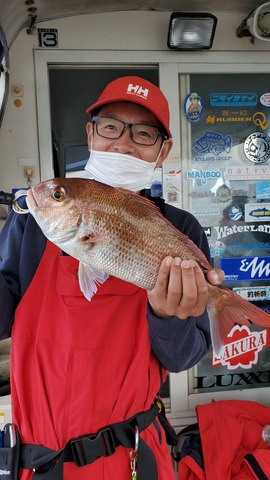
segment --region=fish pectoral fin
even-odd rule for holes
[[[79,285],[81,290],[86,298],[90,301],[93,296],[97,291],[98,285],[102,284],[108,279],[109,275],[107,273],[97,269],[87,264],[80,262],[79,265],[78,273]]]
[[[98,244],[105,243],[108,241],[109,237],[108,235],[97,235],[90,233],[85,232],[78,237],[78,240],[85,244],[86,243]]]

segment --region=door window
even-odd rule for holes
[[[270,111],[269,74],[192,74],[189,78],[189,91],[180,92],[181,100],[180,113],[182,130],[188,132],[188,136],[182,139],[183,144],[188,141],[189,145],[183,148],[189,154],[183,160],[182,178],[183,206],[196,216],[203,227],[208,238],[213,266],[224,269],[226,276],[224,285],[265,311],[270,312]],[[252,325],[250,326],[234,326],[227,338],[224,352],[220,358],[212,351],[189,373],[189,394],[198,393],[222,392],[266,387],[270,385],[270,330]]]

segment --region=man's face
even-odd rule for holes
[[[99,136],[96,131],[96,127],[92,128],[92,123],[89,122],[86,127],[88,140],[88,146],[89,150],[92,148],[97,151],[116,152],[123,154],[130,155],[149,162],[156,162],[163,141],[163,137],[159,136],[155,144],[151,146],[140,145],[132,141],[130,134],[130,129],[126,128],[123,134],[117,139],[108,139]],[[161,124],[150,111],[139,105],[128,102],[116,102],[102,106],[98,113],[98,116],[102,116],[111,117],[132,124],[149,124],[161,129]],[[157,166],[159,168],[171,149],[172,144],[171,140],[166,140],[164,143]]]

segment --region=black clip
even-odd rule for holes
[[[0,204],[11,205],[13,203],[15,195],[11,193],[5,193],[7,192],[0,191]]]
[[[115,451],[115,444],[112,432],[109,427],[101,430],[96,434],[84,435],[71,440],[71,448],[73,455],[74,461],[77,466],[84,466],[93,462],[97,459],[102,456],[106,457],[112,455]]]

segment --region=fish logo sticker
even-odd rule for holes
[[[245,222],[265,222],[270,221],[270,203],[262,203],[260,204],[246,204],[245,207]]]
[[[237,206],[233,206],[229,209],[228,214],[229,218],[232,220],[240,220],[242,217],[243,213],[241,208]]]
[[[244,152],[246,157],[252,162],[258,164],[265,163],[270,157],[270,137],[266,134],[262,132],[255,132],[247,137],[244,143]]]
[[[203,105],[202,107],[201,97],[195,92],[193,92],[188,95],[185,100],[184,109],[185,114],[188,120],[192,123],[194,123],[200,120],[202,113]]]
[[[232,137],[229,135],[225,136],[216,132],[208,131],[194,143],[193,149],[196,153],[200,155],[207,154],[213,154],[214,156],[218,156],[224,153],[224,152],[229,153],[231,152],[232,142]]]

